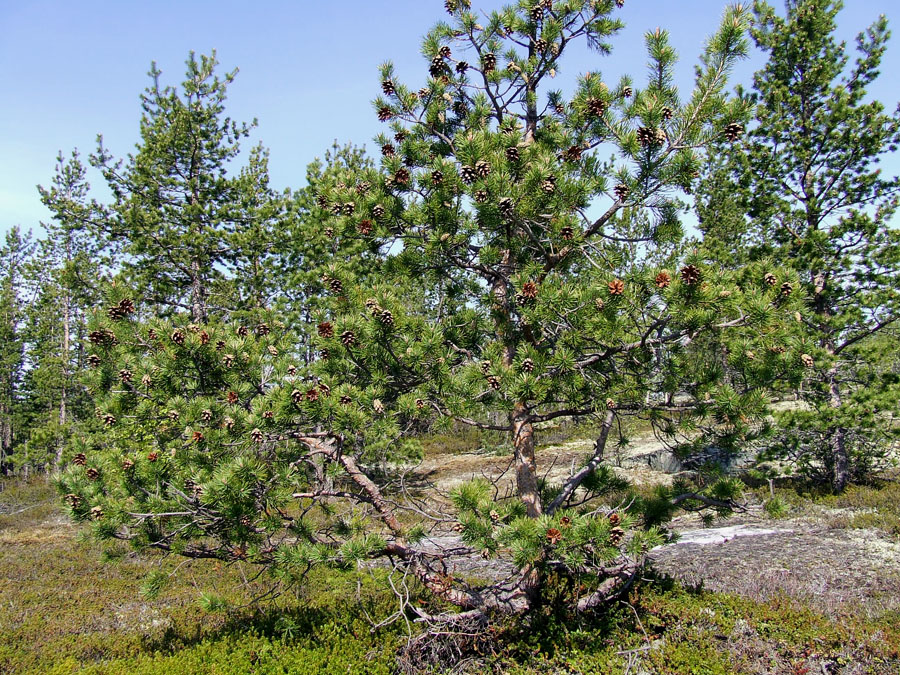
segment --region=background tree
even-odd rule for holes
[[[127,273],[130,285],[142,289],[152,301],[167,309],[189,308],[196,323],[207,321],[211,307],[220,308],[224,298],[210,296],[234,268],[245,272],[253,263],[238,259],[244,253],[257,261],[270,233],[267,220],[275,216],[277,209],[270,210],[266,158],[261,148],[252,153],[250,164],[237,176],[229,176],[240,149],[240,140],[247,137],[255,124],[238,124],[225,115],[226,88],[235,78],[236,70],[219,77],[215,73],[216,55],[195,57],[191,52],[181,90],[160,84],[161,73],[154,64],[149,73],[153,81],[142,96],[141,140],[137,152],[124,162],[114,160],[101,141],[97,152],[90,160],[101,170],[113,194],[112,217],[98,223],[98,229],[117,247],[119,267]],[[255,237],[252,252],[248,247],[248,237]]]
[[[11,467],[10,457],[15,444],[21,440],[18,426],[22,394],[21,387],[25,364],[25,341],[22,334],[24,320],[23,269],[34,247],[28,235],[23,236],[18,227],[14,227],[7,233],[4,245],[0,250],[0,471],[5,474]]]
[[[85,367],[83,341],[86,337],[87,312],[102,298],[101,286],[109,268],[109,260],[102,241],[94,237],[92,225],[106,216],[102,206],[89,197],[90,187],[86,179],[86,168],[75,151],[67,160],[60,154],[57,159],[56,172],[50,188],[39,187],[42,200],[53,215],[53,219],[44,225],[45,237],[37,243],[35,254],[26,267],[28,303],[24,333],[28,344],[27,353],[26,396],[23,407],[29,429],[26,460],[35,466],[59,466],[70,423],[94,408],[80,380]]]
[[[900,392],[894,377],[878,365],[892,350],[874,349],[873,336],[894,324],[899,316],[900,234],[891,225],[897,206],[899,179],[882,177],[877,164],[882,154],[895,150],[900,136],[900,111],[888,115],[881,102],[867,100],[867,86],[877,77],[889,34],[884,16],[856,38],[858,57],[851,67],[845,45],[835,40],[835,18],[843,3],[835,1],[791,0],[782,18],[767,3],[756,3],[753,38],[770,60],[754,77],[754,91],[745,98],[755,105],[755,122],[743,146],[722,149],[725,159],[704,183],[700,215],[708,246],[717,241],[720,249],[731,249],[719,259],[738,261],[769,257],[798,272],[807,304],[802,318],[806,333],[802,346],[807,372],[802,392],[809,409],[790,412],[782,418],[784,434],[773,452],[799,461],[807,471],[826,473],[835,490],[841,491],[850,480],[865,478],[874,460],[885,453]]]

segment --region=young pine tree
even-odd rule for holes
[[[153,65],[149,74],[153,81],[142,96],[141,140],[136,153],[123,162],[114,160],[101,141],[97,152],[90,160],[101,170],[115,198],[111,218],[99,223],[99,231],[117,247],[119,264],[133,286],[142,290],[151,301],[167,309],[189,309],[195,322],[206,322],[212,308],[219,308],[235,298],[228,282],[230,269],[247,270],[266,247],[257,237],[269,234],[268,221],[279,210],[266,207],[269,197],[265,154],[259,150],[253,153],[252,163],[239,177],[228,174],[240,150],[240,140],[247,137],[255,124],[240,124],[225,115],[226,90],[236,76],[236,70],[218,77],[216,55],[195,57],[192,52],[187,61],[186,77],[180,89],[160,85],[161,72]],[[227,287],[213,298],[217,283]],[[249,257],[246,261],[239,257],[243,251]]]
[[[882,176],[878,161],[900,141],[900,109],[892,114],[867,95],[867,88],[877,76],[889,35],[883,15],[856,39],[857,59],[851,64],[846,45],[835,40],[836,17],[843,3],[832,0],[790,0],[783,18],[767,3],[756,3],[753,40],[768,56],[768,64],[754,76],[754,91],[745,98],[756,106],[753,126],[742,146],[722,149],[723,160],[704,182],[701,215],[708,242],[715,241],[726,251],[719,259],[740,261],[769,257],[798,274],[806,304],[802,319],[804,332],[802,348],[806,374],[801,397],[810,408],[789,413],[783,417],[781,442],[772,450],[779,456],[798,460],[805,469],[828,479],[836,491],[866,476],[874,460],[884,455],[892,429],[890,418],[900,398],[896,375],[881,365],[896,349],[874,338],[900,318],[900,233],[892,223],[900,194],[900,180]]]

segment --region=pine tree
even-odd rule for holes
[[[92,406],[79,379],[86,366],[82,342],[86,335],[87,312],[102,298],[101,285],[109,266],[108,253],[94,234],[94,225],[107,217],[103,207],[89,198],[90,186],[86,179],[86,168],[75,151],[68,159],[58,155],[55,175],[50,188],[39,187],[42,201],[53,215],[53,220],[43,224],[46,235],[37,245],[36,254],[26,268],[30,299],[25,330],[28,347],[27,397],[24,405],[27,410],[29,433],[28,461],[37,466],[59,466],[69,424]]]
[[[722,270],[683,246],[678,194],[692,186],[705,147],[716,137],[734,138],[745,107],[724,95],[727,70],[745,51],[743,10],[730,8],[703,58],[694,94],[683,103],[672,85],[673,52],[662,30],[646,35],[653,75],[641,90],[629,78],[608,86],[597,73],[583,76],[570,100],[545,89],[572,41],[582,40],[604,52],[619,26],[614,0],[505,7],[482,26],[466,2],[447,2],[454,24],[439,24],[425,40],[428,85],[416,91],[397,81],[389,63],[381,69],[381,96],[374,107],[391,129],[377,139],[383,154],[379,170],[357,165],[352,155],[322,170],[311,213],[329,220],[298,223],[297,259],[321,274],[315,284],[305,275],[291,289],[313,312],[315,357],[307,364],[294,359],[290,332],[275,314],[258,311],[254,322],[199,321],[192,308],[148,321],[119,287],[89,325],[96,419],[84,423],[74,458],[58,480],[74,517],[92,522],[94,533],[185,555],[265,564],[284,581],[300,582],[313,565],[351,565],[365,558],[390,556],[405,578],[416,578],[437,598],[466,611],[449,617],[415,609],[423,619],[484,623],[493,611],[519,613],[537,610],[552,576],[588,590],[568,599],[581,612],[600,607],[630,587],[650,548],[664,540],[658,524],[680,507],[728,513],[738,492],[735,480],[676,485],[649,498],[630,495],[622,509],[606,509],[601,498],[626,489],[602,460],[621,416],[643,414],[668,434],[739,441],[753,432],[754,418],[765,414],[764,384],[772,371],[791,367],[793,354],[761,350],[758,359],[745,355],[767,341],[781,339],[797,301],[768,282],[768,267]],[[510,435],[517,495],[499,500],[485,481],[466,483],[453,491],[454,529],[474,555],[508,557],[516,568],[508,582],[480,586],[454,574],[446,555],[415,548],[426,527],[401,516],[405,485],[399,465],[419,453],[414,432],[433,424],[466,424]],[[593,453],[561,486],[541,484],[534,439],[541,422],[596,418],[601,428]],[[726,348],[700,366],[687,346],[714,337]],[[308,256],[320,246],[328,252],[325,270]],[[596,158],[611,144],[618,154],[610,164]],[[741,369],[741,378],[723,378],[724,365]]]
[[[768,64],[754,76],[754,90],[746,99],[755,105],[754,123],[743,145],[721,152],[726,159],[704,182],[706,213],[700,211],[708,239],[733,252],[719,259],[760,259],[768,256],[798,273],[802,285],[793,289],[805,297],[803,359],[806,369],[803,399],[811,408],[786,414],[780,444],[771,449],[779,456],[798,460],[807,471],[826,471],[834,489],[840,492],[850,480],[863,478],[876,458],[883,455],[891,429],[884,416],[895,410],[900,394],[895,378],[878,365],[887,352],[872,348],[872,337],[897,322],[900,268],[900,233],[890,225],[897,209],[900,180],[882,177],[877,161],[900,142],[900,110],[888,115],[882,103],[867,98],[867,88],[877,76],[889,35],[883,15],[856,39],[858,57],[852,65],[844,44],[835,40],[836,17],[843,3],[829,0],[790,0],[783,18],[767,3],[756,3],[753,36],[758,47],[768,54]]]
[[[137,152],[124,162],[114,160],[101,141],[90,161],[101,170],[113,194],[112,217],[99,225],[103,233],[118,249],[118,263],[134,287],[142,289],[153,302],[168,308],[189,308],[195,322],[206,322],[211,306],[220,308],[223,298],[210,296],[228,276],[228,269],[246,269],[236,258],[246,243],[239,236],[244,232],[266,232],[259,219],[269,217],[259,199],[267,188],[265,155],[259,150],[253,153],[253,163],[238,177],[228,175],[240,150],[240,140],[247,137],[256,123],[240,124],[225,115],[226,90],[238,71],[216,76],[216,55],[196,57],[192,52],[187,61],[186,77],[180,89],[160,84],[161,73],[154,63],[149,73],[153,81],[142,96],[141,140]],[[226,297],[234,298],[229,288]]]
[[[0,250],[0,472],[6,474],[12,466],[11,456],[15,446],[21,439],[19,424],[20,407],[22,394],[21,387],[25,369],[25,343],[22,333],[24,318],[23,269],[33,249],[33,244],[28,235],[23,236],[18,227],[14,227],[7,233],[4,246]]]

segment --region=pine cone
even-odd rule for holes
[[[318,323],[317,330],[319,336],[325,338],[329,338],[333,337],[334,333],[334,329],[332,324],[327,321]]]
[[[362,195],[360,196],[367,194],[370,189],[370,185],[367,181],[362,181],[355,186],[355,190],[357,194]]]
[[[322,360],[326,360],[326,361],[330,359],[330,352],[331,351],[326,348],[324,348],[320,350],[319,355]]]
[[[410,182],[411,176],[409,171],[405,168],[402,167],[398,169],[393,178],[395,183],[398,185],[406,185]]]
[[[387,310],[383,310],[378,316],[379,321],[386,327],[390,327],[394,325],[394,318],[391,312]]]
[[[531,301],[536,299],[538,295],[538,289],[537,285],[533,282],[530,281],[523,284],[521,292],[522,296],[526,299]]]
[[[573,162],[579,161],[582,157],[583,151],[583,147],[579,145],[572,145],[563,153],[563,157],[564,161]]]
[[[606,407],[611,410],[616,408],[617,406],[615,400],[611,398],[607,398],[605,402]]]
[[[769,286],[775,286],[777,283],[777,278],[774,274],[770,273],[766,273],[764,276],[764,282]]]
[[[107,414],[102,417],[105,426],[113,426],[116,422],[116,417],[111,414]]]
[[[246,327],[248,326],[240,325],[237,330],[237,334],[241,337],[246,337],[249,333],[249,329]]]
[[[786,348],[783,346],[779,345],[775,345],[770,348],[770,352],[777,354],[782,354],[786,353]]]
[[[624,98],[629,98],[633,95],[633,91],[632,87],[628,86],[624,86],[622,90],[622,94]]]
[[[724,137],[730,142],[734,142],[744,134],[744,128],[742,124],[735,122],[726,125],[723,130]]]
[[[687,285],[694,285],[698,283],[702,280],[702,273],[700,269],[691,263],[681,268],[680,275],[683,282]]]
[[[343,285],[340,279],[334,278],[329,278],[328,284],[330,289],[334,294],[338,295],[342,295],[344,291]]]
[[[555,528],[549,528],[546,532],[546,539],[551,545],[555,545],[561,541],[562,537],[561,531]]]
[[[198,431],[194,431],[192,435],[192,440],[193,442],[198,444],[203,442],[204,440],[204,436],[202,432]]]
[[[210,340],[210,336],[208,332],[202,329],[198,335],[201,345],[207,345]]]
[[[384,411],[384,406],[382,402],[378,399],[373,399],[373,409],[376,414],[382,414]]]
[[[85,473],[88,478],[92,480],[97,480],[100,476],[100,472],[98,468],[92,467],[87,468]]]
[[[238,403],[239,397],[237,393],[233,391],[229,391],[226,397],[227,402],[232,405]]]
[[[417,97],[421,100],[423,100],[429,96],[430,92],[430,90],[426,87],[424,87],[417,91]]]
[[[482,56],[482,71],[486,74],[494,70],[496,66],[496,56],[492,53],[487,53]]]
[[[674,116],[674,112],[672,108],[666,106],[662,108],[661,114],[663,119],[668,121]]]
[[[781,295],[785,297],[789,296],[793,292],[793,288],[792,284],[788,282],[784,282],[781,286],[780,291]]]
[[[437,78],[441,76],[445,71],[447,67],[443,59],[439,56],[436,56],[432,58],[429,69],[429,73],[433,78]]]
[[[200,418],[201,416],[201,420],[208,423],[212,418],[213,414],[211,410],[207,409],[204,409],[201,413]]]
[[[101,506],[93,506],[90,511],[90,517],[94,520],[98,520],[104,516],[104,512]]]
[[[426,404],[424,400],[422,399],[416,399],[415,403],[415,407],[420,410],[425,408]]]
[[[489,360],[485,360],[480,363],[480,369],[483,374],[486,375],[489,373],[492,366],[491,362]]]
[[[235,424],[236,424],[234,419],[230,417],[225,417],[223,420],[223,425],[227,430],[231,431],[235,428]]]
[[[380,106],[377,114],[379,121],[384,122],[389,121],[393,116],[393,112],[389,106]]]
[[[323,382],[318,383],[318,388],[323,397],[329,397],[331,390],[329,386]]]
[[[465,61],[460,61],[456,63],[455,69],[458,74],[463,74],[469,69],[469,64]]]
[[[609,536],[610,544],[613,546],[619,546],[624,539],[625,531],[620,527],[613,527],[610,529]]]
[[[141,379],[141,383],[145,388],[149,388],[152,384],[152,377],[148,374],[144,374]]]
[[[527,373],[533,372],[535,367],[534,361],[530,358],[527,358],[522,361],[522,370]]]
[[[225,368],[231,368],[234,364],[236,359],[235,355],[231,354],[225,354],[222,359],[223,364]]]
[[[520,157],[519,149],[513,145],[512,147],[508,147],[505,151],[506,159],[510,162],[514,163],[519,161]]]
[[[250,436],[253,441],[257,443],[262,443],[264,436],[262,430],[255,428],[250,432]]]
[[[474,172],[478,177],[483,179],[487,177],[491,172],[491,168],[489,163],[485,161],[477,161],[474,166]]]
[[[133,374],[131,370],[127,369],[120,369],[119,374],[120,378],[123,383],[127,383],[131,382],[133,378]]]
[[[496,391],[499,391],[501,387],[501,383],[500,379],[496,376],[491,375],[486,378],[490,387]]]
[[[598,117],[602,117],[608,108],[608,103],[603,99],[591,97],[586,102],[587,111],[593,116]]]
[[[662,271],[656,275],[655,279],[655,283],[658,288],[662,289],[666,288],[670,285],[671,281],[671,277],[668,272]]]
[[[446,45],[441,46],[438,52],[439,56],[445,59],[451,58],[452,53],[450,47]]]
[[[630,191],[629,187],[622,183],[618,183],[614,188],[614,193],[618,201],[624,201],[627,197]]]
[[[615,512],[613,512],[608,515],[608,519],[611,525],[615,527],[619,525],[621,521],[620,516]]]
[[[561,236],[563,240],[569,241],[574,238],[574,227],[566,225],[562,227],[560,231]]]
[[[297,370],[296,366],[292,365],[291,365],[287,367],[287,372],[289,376],[295,376],[297,371]]]
[[[485,203],[488,199],[489,196],[487,190],[478,190],[474,193],[473,198],[476,203]]]
[[[95,368],[99,367],[101,363],[101,359],[98,355],[94,354],[90,354],[87,358],[87,362],[90,367]]]
[[[558,103],[554,104],[554,108],[555,112],[559,115],[564,115],[566,110],[565,105],[565,104],[561,102],[556,102]]]
[[[256,326],[256,334],[259,336],[265,336],[270,334],[271,330],[267,323],[261,323]]]
[[[535,50],[540,53],[545,53],[549,45],[547,41],[542,38],[540,38],[535,41]]]
[[[382,154],[386,157],[391,157],[395,156],[395,150],[394,146],[390,143],[386,143],[381,146],[381,150]]]
[[[637,138],[640,145],[646,148],[653,148],[661,146],[666,142],[667,138],[664,131],[660,129],[641,126],[637,131]]]
[[[357,228],[359,233],[366,236],[372,233],[373,227],[373,222],[368,219],[364,219],[358,224]]]
[[[469,184],[475,181],[477,177],[477,173],[473,167],[467,165],[463,165],[460,169],[461,178],[465,183]]]
[[[354,346],[357,342],[355,334],[352,330],[346,330],[341,334],[340,338],[343,345],[348,348]]]
[[[625,286],[624,283],[621,279],[615,279],[615,280],[608,282],[608,290],[610,295],[616,296],[623,295]]]
[[[373,217],[377,220],[384,216],[385,212],[384,206],[380,204],[376,204],[376,205],[372,207],[372,213]]]
[[[498,204],[499,211],[504,218],[509,218],[513,216],[514,212],[514,204],[512,198],[505,197],[500,200]]]
[[[72,493],[68,493],[64,498],[71,508],[75,509],[82,504],[82,498],[76,494]]]
[[[86,453],[80,452],[74,456],[72,461],[74,465],[81,466],[86,466]]]
[[[383,92],[387,96],[391,96],[395,94],[395,86],[393,82],[390,78],[386,78],[388,79],[383,80],[381,84]]]
[[[539,22],[543,19],[544,9],[542,5],[538,4],[531,7],[529,13],[531,20],[535,22]]]
[[[552,194],[556,189],[556,178],[554,174],[549,174],[541,183],[541,189],[547,194]]]
[[[431,180],[433,185],[438,186],[442,185],[444,180],[444,175],[442,171],[438,170],[434,170],[431,174]]]
[[[605,308],[605,303],[603,299],[598,297],[594,301],[595,308],[599,311],[601,311]]]
[[[113,346],[118,345],[118,340],[113,332],[105,328],[90,332],[88,337],[90,342],[94,344]]]
[[[302,400],[304,396],[303,392],[297,389],[294,389],[291,394],[291,399],[293,403],[298,405]]]
[[[346,394],[339,397],[339,403],[342,405],[349,405],[352,403],[352,399],[348,394],[347,396]]]
[[[167,415],[171,420],[176,421],[180,418],[180,414],[179,411],[175,410],[169,410],[167,414]]]
[[[185,334],[181,331],[176,329],[170,336],[172,342],[178,345],[183,345],[186,339]]]
[[[148,340],[152,341],[156,341],[158,338],[158,336],[157,332],[153,329],[149,329],[148,332]]]
[[[815,364],[813,357],[808,354],[803,353],[800,358],[803,364],[806,368],[813,368]]]

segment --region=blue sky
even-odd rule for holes
[[[153,59],[162,70],[164,84],[181,83],[187,52],[208,53],[215,48],[223,69],[241,69],[229,92],[228,113],[237,120],[260,120],[251,140],[269,146],[272,184],[277,189],[302,187],[306,165],[336,141],[369,145],[380,128],[370,102],[379,92],[378,64],[389,59],[395,63],[400,81],[419,87],[427,77],[427,63],[420,54],[421,36],[444,15],[442,0],[312,2],[308,0],[243,2],[202,0],[112,1],[0,0],[0,233],[16,224],[39,233],[39,222],[50,217],[40,202],[35,185],[51,183],[56,154],[78,148],[84,157],[96,148],[96,135],[102,132],[107,148],[120,158],[132,150],[138,139],[139,95],[149,81],[146,74]],[[564,61],[559,83],[564,87],[579,72],[601,72],[608,81],[631,72],[640,84],[646,62],[642,34],[659,26],[669,30],[681,60],[677,71],[685,96],[691,84],[694,64],[706,37],[714,31],[726,3],[721,0],[627,0],[620,14],[628,26],[614,41],[611,57],[584,52]],[[849,42],[881,12],[900,21],[900,9],[887,0],[850,3],[839,16],[839,36]],[[870,92],[893,110],[900,95],[893,79],[900,70],[900,43],[892,42],[882,67],[883,75]],[[734,72],[733,81],[747,83],[761,61],[757,53]],[[900,160],[894,155],[883,164],[887,174],[900,173]],[[496,0],[474,0],[474,6],[490,10],[503,4]],[[91,184],[100,189],[100,175],[90,174]]]

